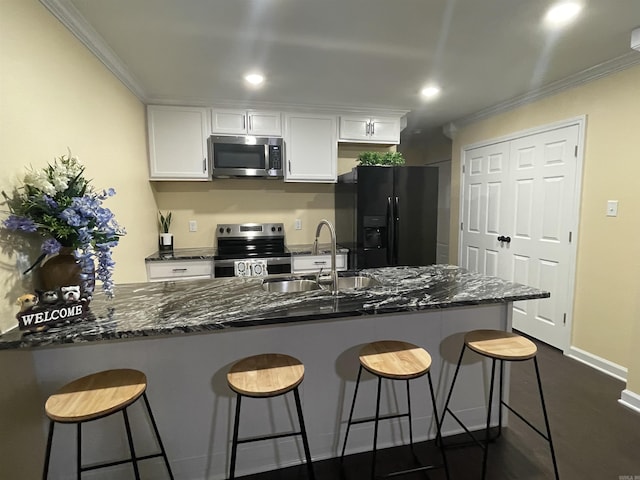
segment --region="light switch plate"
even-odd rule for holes
[[[616,200],[609,200],[607,203],[607,216],[614,217],[616,217],[618,213],[618,201]]]
[[[197,222],[194,220],[190,220],[189,223],[189,231],[192,232],[196,232],[197,230]]]
[[[301,219],[295,219],[295,230],[301,230],[302,228],[302,224]]]

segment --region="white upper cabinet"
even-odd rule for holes
[[[282,113],[273,111],[240,110],[228,109],[220,109],[214,108],[212,111],[212,133],[216,134],[231,135],[242,135],[247,134],[257,136],[282,136]]]
[[[164,106],[147,106],[148,137],[150,170],[150,180],[208,180],[210,175],[207,154],[207,139],[210,131],[209,124],[209,110],[205,108]]]
[[[336,182],[337,178],[337,117],[328,115],[302,114],[285,114],[285,159],[286,163],[285,182]]]
[[[340,119],[340,129],[339,140],[347,142],[379,143],[400,144],[400,117],[375,117],[353,116],[342,116]]]

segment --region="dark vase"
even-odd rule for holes
[[[58,254],[45,261],[39,268],[39,285],[41,290],[56,290],[64,286],[80,285],[83,292],[87,290],[92,291],[95,281],[95,272],[92,270],[85,284],[81,278],[82,271],[73,254],[73,248],[63,247]]]

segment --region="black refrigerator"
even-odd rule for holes
[[[339,176],[335,191],[335,225],[338,244],[349,249],[349,269],[355,269],[402,265],[413,266],[434,264],[436,260],[438,197],[438,168],[425,166],[358,166],[349,173]]]

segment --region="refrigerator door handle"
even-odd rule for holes
[[[399,197],[395,195],[394,216],[394,224],[393,231],[394,229],[393,254],[393,264],[396,265],[398,264],[398,255],[399,237],[398,239],[399,233],[399,223],[400,219],[399,214]]]
[[[389,266],[394,265],[394,261],[393,257],[394,253],[394,234],[395,236],[394,225],[395,227],[392,202],[392,198],[388,196],[387,201],[387,262]]]

